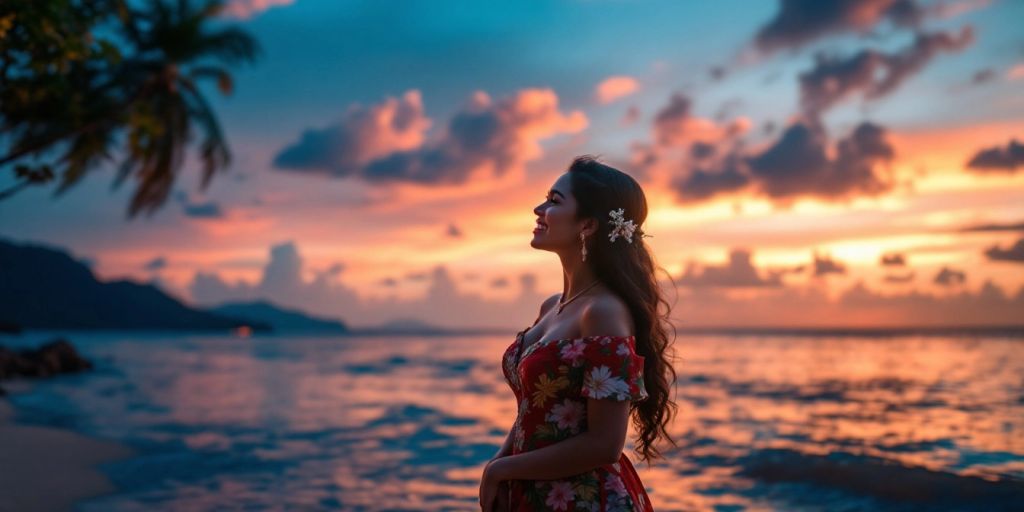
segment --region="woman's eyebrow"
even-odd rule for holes
[[[551,194],[557,194],[563,198],[564,200],[565,196],[562,193],[554,189],[552,189],[548,192],[549,196]]]

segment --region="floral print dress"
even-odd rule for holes
[[[635,353],[635,336],[595,336],[535,342],[518,354],[524,342],[523,337],[529,327],[517,334],[516,341],[502,354],[503,375],[517,397],[518,415],[513,428],[513,455],[545,447],[587,430],[587,398],[623,401],[636,401],[648,398],[643,379],[644,357]],[[653,511],[649,498],[633,466],[623,452],[616,463],[602,466],[580,474],[556,480],[509,480],[509,500],[513,511]]]

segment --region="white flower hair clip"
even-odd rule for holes
[[[633,235],[637,227],[632,220],[628,220],[624,219],[624,208],[610,211],[609,216],[613,218],[608,222],[615,225],[609,236],[609,240],[614,243],[619,236],[621,236],[626,239],[629,243],[633,242]],[[650,236],[641,234],[641,236]]]

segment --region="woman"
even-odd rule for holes
[[[581,156],[557,179],[542,204],[533,209],[538,218],[531,247],[557,253],[562,263],[564,293],[545,300],[535,324],[520,332],[501,358],[503,371],[518,400],[519,414],[500,451],[485,467],[480,484],[481,510],[592,510],[653,510],[650,500],[623,449],[630,417],[638,433],[637,450],[647,462],[661,454],[653,444],[661,437],[676,445],[665,429],[677,407],[668,394],[676,376],[666,352],[669,305],[662,297],[654,274],[655,266],[639,229],[647,214],[646,198],[638,183],[631,177],[588,156]],[[664,315],[659,316],[658,306],[665,305]]]

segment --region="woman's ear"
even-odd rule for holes
[[[584,222],[584,228],[583,232],[585,233],[587,238],[593,237],[597,232],[599,228],[598,222],[592,218],[587,218]]]

